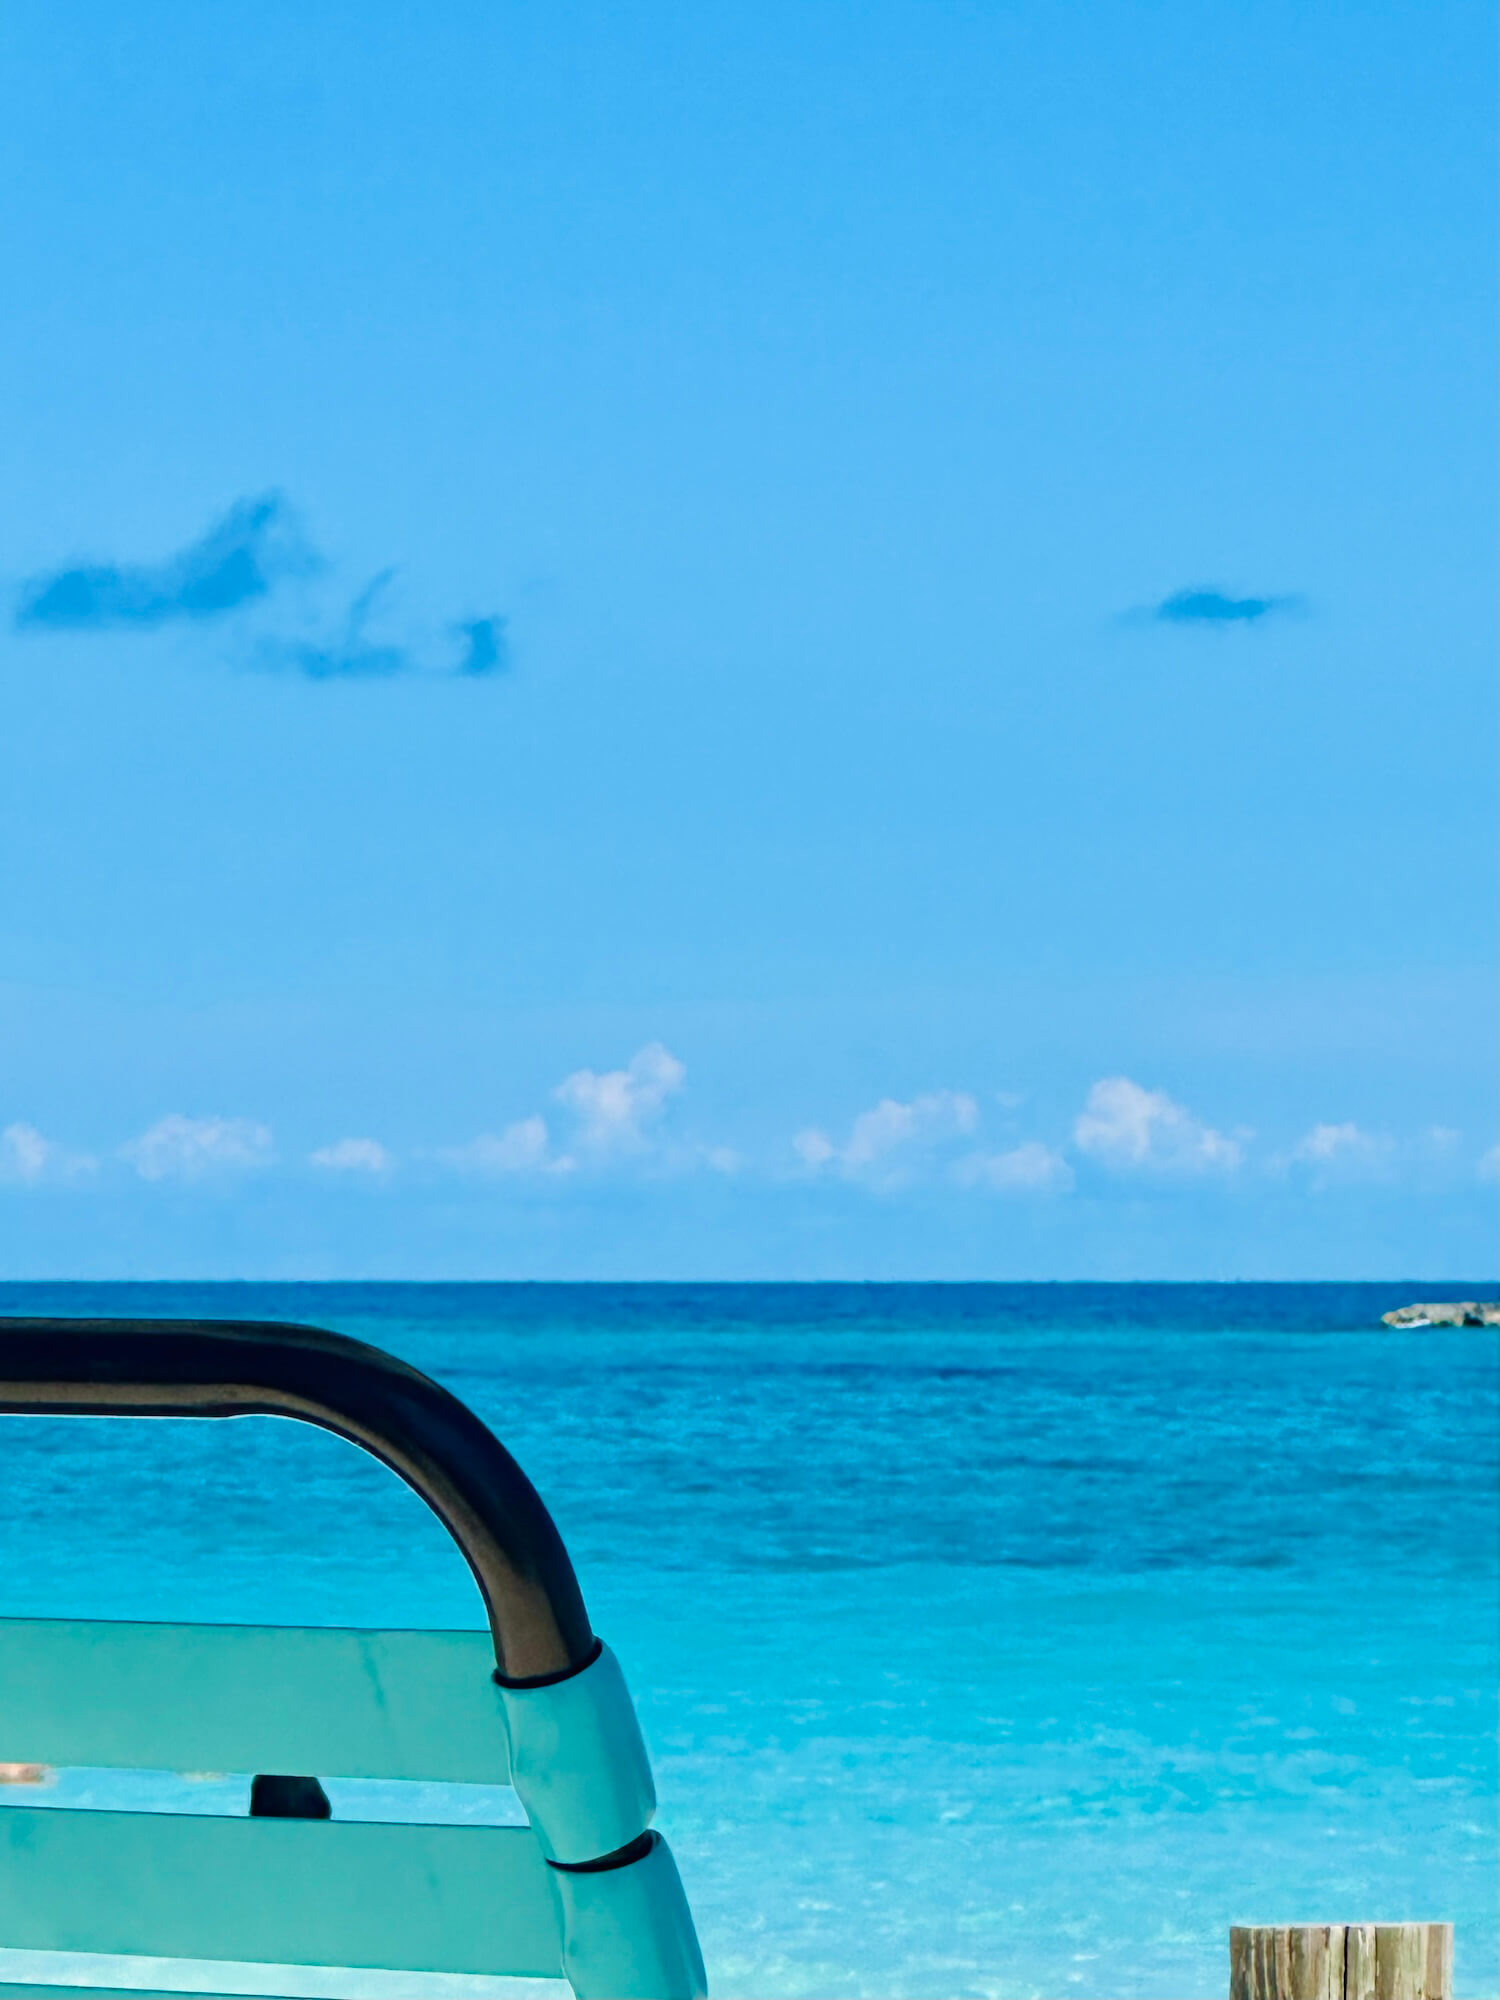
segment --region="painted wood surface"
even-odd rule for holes
[[[10,1948],[213,1960],[552,1977],[561,1975],[560,1915],[546,1865],[528,1828],[238,1818],[17,1807],[0,1811],[0,1937]]]
[[[0,1619],[0,1760],[67,1765],[508,1783],[508,1740],[489,1633],[357,1630]]]

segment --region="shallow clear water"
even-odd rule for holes
[[[1500,1371],[1494,1332],[1381,1330],[1379,1312],[1432,1290],[1425,1287],[6,1286],[0,1311],[303,1318],[377,1341],[444,1380],[488,1419],[544,1492],[576,1560],[594,1621],[626,1663],[656,1762],[662,1815],[695,1907],[716,1994],[1157,1996],[1223,1993],[1230,1922],[1451,1917],[1460,1996],[1500,1991],[1495,1723],[1500,1671]],[[217,1424],[5,1421],[3,1613],[479,1625],[478,1598],[442,1533],[398,1483],[337,1440],[264,1420]]]

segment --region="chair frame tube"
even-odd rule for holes
[[[599,1651],[570,1559],[549,1512],[521,1468],[479,1418],[449,1392],[410,1366],[364,1343],[312,1326],[265,1322],[0,1318],[0,1414],[196,1418],[266,1415],[300,1420],[343,1437],[391,1468],[439,1517],[464,1557],[486,1604],[501,1685],[542,1686],[569,1678],[594,1661]]]

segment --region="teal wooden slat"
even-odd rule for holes
[[[526,1828],[319,1822],[11,1807],[0,1814],[0,1942],[12,1948],[276,1963],[555,1977],[562,1973],[557,1907],[536,1840]]]
[[[0,1761],[234,1772],[273,1772],[499,1783],[510,1781],[507,1738],[489,1633],[0,1620]]]

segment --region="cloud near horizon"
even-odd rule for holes
[[[1292,1157],[1299,1161],[1321,1164],[1340,1159],[1367,1159],[1388,1154],[1393,1146],[1389,1138],[1368,1133],[1351,1121],[1339,1123],[1318,1123],[1294,1147]]]
[[[54,1141],[47,1139],[36,1126],[18,1120],[0,1129],[0,1182],[32,1186],[45,1181],[74,1181],[96,1172],[98,1162],[90,1155],[73,1153]]]
[[[218,1117],[192,1118],[173,1113],[161,1119],[138,1138],[120,1149],[121,1155],[144,1181],[193,1180],[228,1171],[264,1168],[275,1162],[271,1130],[251,1119]]]
[[[436,1155],[443,1163],[460,1171],[483,1176],[497,1176],[545,1170],[556,1172],[570,1172],[574,1163],[570,1159],[549,1156],[550,1137],[546,1121],[538,1114],[508,1124],[500,1134],[483,1134],[461,1146],[443,1149]]]
[[[854,1119],[846,1142],[837,1145],[821,1128],[806,1128],[795,1135],[792,1145],[803,1166],[813,1172],[832,1171],[847,1179],[889,1189],[903,1184],[934,1149],[975,1132],[979,1121],[978,1102],[967,1093],[939,1089],[904,1102],[886,1097]]]
[[[980,1188],[999,1193],[1068,1193],[1075,1185],[1074,1170],[1060,1151],[1039,1141],[1029,1141],[996,1153],[974,1153],[959,1160],[953,1168],[952,1179],[962,1187]]]
[[[20,633],[153,631],[172,624],[197,625],[256,610],[287,582],[325,577],[330,568],[309,540],[284,496],[274,492],[239,500],[201,538],[156,564],[83,561],[34,576],[22,584],[14,604],[13,626]],[[267,671],[290,671],[317,680],[387,678],[400,675],[477,679],[501,676],[511,664],[505,618],[495,614],[450,620],[434,628],[419,621],[393,622],[390,587],[397,572],[388,566],[357,591],[340,613],[317,607],[293,629],[262,631],[251,642],[245,663]]]
[[[497,1133],[483,1133],[462,1145],[440,1149],[430,1157],[459,1172],[488,1177],[541,1173],[565,1177],[588,1167],[651,1159],[681,1168],[705,1166],[718,1173],[732,1173],[739,1165],[738,1155],[723,1147],[667,1147],[655,1129],[668,1100],[682,1090],[686,1066],[659,1041],[641,1047],[624,1067],[602,1073],[583,1068],[569,1073],[551,1094],[573,1117],[573,1132],[566,1150],[554,1151],[552,1132],[545,1118],[537,1113],[512,1122]]]
[[[1079,1152],[1114,1170],[1196,1174],[1231,1171],[1243,1160],[1243,1145],[1196,1118],[1164,1092],[1146,1089],[1125,1076],[1100,1079],[1089,1090],[1084,1111],[1075,1119],[1073,1137]]]
[[[1397,1166],[1399,1152],[1404,1152],[1411,1163],[1419,1164],[1424,1154],[1429,1161],[1441,1161],[1459,1136],[1439,1130],[1426,1136],[1425,1142],[1400,1148],[1389,1135],[1371,1132],[1348,1120],[1316,1123],[1286,1153],[1272,1159],[1269,1164],[1272,1174],[1300,1171],[1314,1192],[1322,1192],[1336,1184],[1389,1178]]]
[[[389,1171],[394,1164],[392,1156],[380,1142],[367,1137],[348,1137],[315,1150],[309,1156],[309,1163],[330,1172],[341,1174],[380,1175]]]
[[[966,1091],[937,1090],[904,1102],[886,1097],[853,1120],[847,1140],[839,1146],[820,1128],[807,1128],[794,1135],[793,1148],[804,1168],[813,1175],[830,1174],[881,1193],[893,1192],[921,1177],[940,1175],[956,1186],[1004,1194],[1067,1193],[1074,1181],[1072,1169],[1059,1151],[1037,1140],[994,1151],[972,1150],[955,1155],[954,1148],[974,1138],[981,1122],[978,1101]],[[1013,1101],[1002,1093],[1002,1105]]]
[[[642,1047],[625,1068],[602,1073],[583,1068],[568,1075],[553,1093],[556,1099],[574,1113],[580,1123],[576,1141],[580,1148],[598,1154],[640,1151],[647,1142],[647,1128],[655,1121],[668,1099],[681,1089],[686,1075],[685,1065],[658,1041]]]
[[[877,1196],[938,1187],[1004,1196],[1067,1196],[1090,1165],[1139,1184],[1196,1181],[1250,1189],[1276,1183],[1309,1195],[1412,1175],[1419,1186],[1459,1185],[1467,1177],[1500,1178],[1500,1151],[1492,1147],[1477,1161],[1459,1130],[1437,1124],[1399,1138],[1345,1120],[1316,1122],[1282,1149],[1251,1156],[1249,1130],[1219,1131],[1166,1093],[1117,1074],[1092,1084],[1066,1139],[1009,1137],[1014,1122],[1003,1118],[999,1143],[985,1137],[980,1099],[962,1090],[938,1089],[901,1100],[886,1096],[853,1118],[842,1141],[816,1125],[796,1130],[790,1144],[801,1171],[789,1177],[785,1146],[748,1155],[705,1134],[675,1131],[668,1112],[685,1089],[687,1066],[662,1043],[653,1040],[617,1069],[570,1071],[551,1093],[557,1112],[533,1112],[455,1146],[412,1149],[402,1163],[385,1144],[367,1135],[347,1135],[279,1161],[270,1127],[253,1119],[171,1113],[113,1151],[115,1166],[150,1184],[220,1182],[280,1166],[315,1170],[326,1186],[389,1183],[403,1165],[434,1166],[473,1179],[599,1182],[612,1177],[676,1180],[705,1173],[768,1189],[793,1183],[847,1184]],[[0,1127],[0,1187],[105,1185],[110,1160],[68,1150],[25,1121]],[[1000,1094],[1001,1108],[1013,1110],[1017,1098]]]

